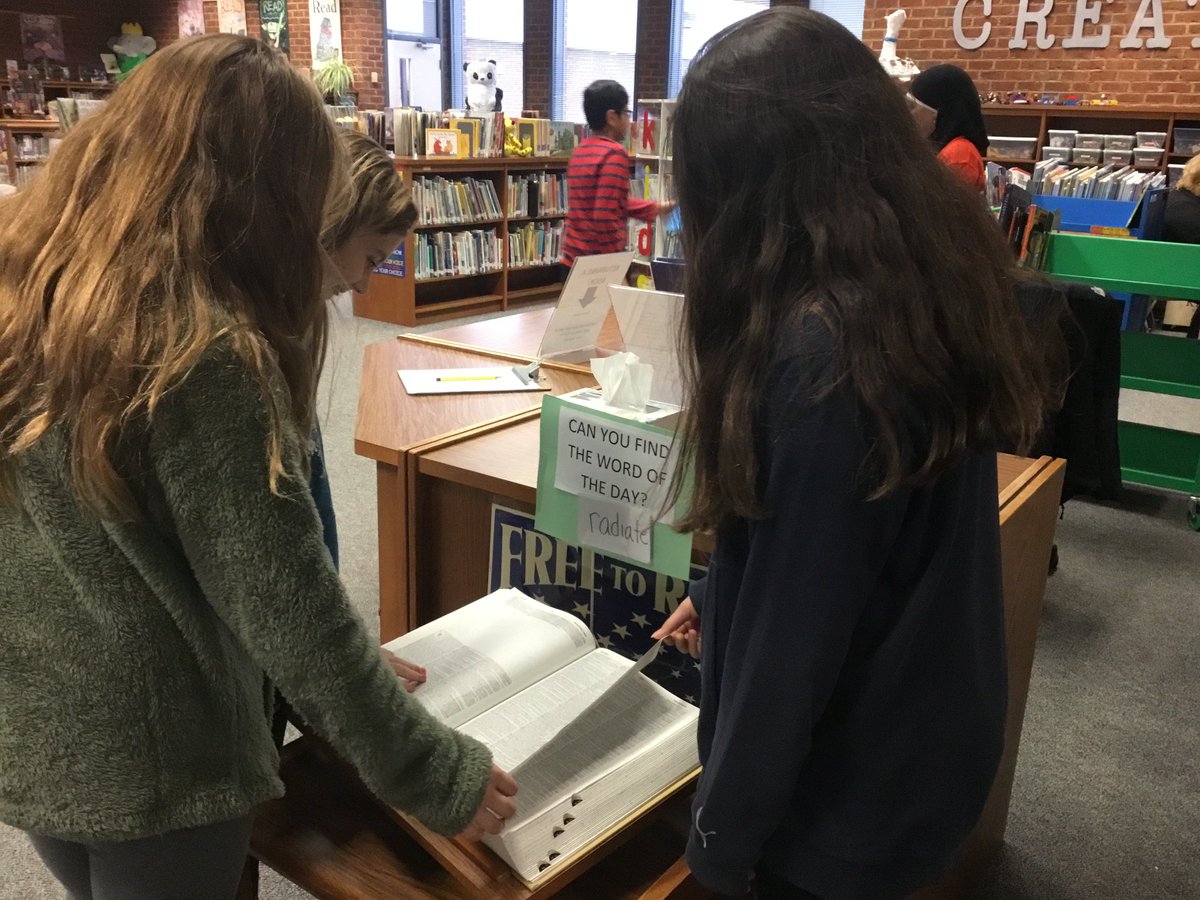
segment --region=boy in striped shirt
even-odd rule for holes
[[[627,247],[627,218],[635,218],[649,222],[670,210],[674,204],[637,199],[630,196],[631,163],[624,147],[630,129],[631,115],[627,91],[613,80],[600,80],[592,83],[584,92],[583,105],[592,134],[574,150],[568,168],[568,206],[562,260],[569,267],[576,257],[619,252]]]

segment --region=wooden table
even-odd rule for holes
[[[494,364],[499,357],[524,362],[534,354],[550,311],[541,310],[367,347],[355,449],[377,464],[382,634],[385,641],[487,593],[491,505],[496,502],[531,513],[535,505],[541,394],[409,397],[395,375],[396,369]],[[285,765],[285,781],[296,786],[255,828],[254,854],[320,897],[380,896],[359,886],[336,887],[329,872],[345,871],[344,885],[359,885],[357,872],[388,873],[396,885],[383,892],[395,896],[488,896],[470,871],[447,883],[444,870],[429,870],[429,854],[361,790],[330,786],[331,797],[320,793],[330,768],[305,748]],[[1061,460],[1031,460],[1002,455],[998,459],[998,510],[1001,532],[1009,691],[1005,749],[993,789],[975,830],[964,844],[956,867],[942,882],[919,893],[922,898],[958,897],[978,880],[1003,842],[1064,467]],[[678,898],[705,896],[680,858],[685,837],[650,821],[634,852],[619,852],[607,862],[597,853],[594,870],[560,889],[559,896]],[[594,383],[585,369],[568,366],[544,367],[556,394]],[[696,552],[702,557],[708,546],[699,538]],[[611,327],[604,343],[615,347]]]
[[[422,335],[408,335],[366,347],[355,434],[355,452],[376,462],[381,637],[385,642],[432,618],[421,606],[409,561],[414,551],[409,523],[416,520],[410,492],[416,458],[446,443],[481,430],[490,430],[496,423],[521,419],[540,410],[541,393],[471,394],[413,397],[405,392],[396,373],[401,369],[442,368],[495,365],[498,360],[525,363],[533,361],[552,310],[546,308]],[[596,384],[586,366],[547,363],[541,370],[555,395]],[[602,351],[622,346],[612,316],[598,341]]]

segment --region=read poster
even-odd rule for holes
[[[340,0],[309,0],[312,55],[313,68],[317,69],[327,61],[341,58],[342,37],[340,13]]]
[[[265,43],[290,55],[290,45],[287,15],[287,0],[259,0],[259,10],[261,26],[260,39]]]

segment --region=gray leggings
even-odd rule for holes
[[[71,900],[229,900],[235,896],[246,859],[253,817],[247,816],[239,819],[130,841],[82,843],[29,834],[32,845],[52,874],[66,889]]]

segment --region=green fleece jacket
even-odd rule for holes
[[[54,433],[18,459],[19,508],[0,509],[0,820],[29,831],[74,840],[122,840],[228,820],[283,792],[269,722],[264,673],[309,723],[343,755],[381,798],[447,835],[463,829],[482,801],[492,757],[483,745],[436,722],[401,686],[353,610],[322,541],[321,525],[303,475],[303,441],[294,425],[286,429],[280,496],[267,488],[267,406],[249,371],[230,350],[214,349],[164,401],[119,463],[147,515],[131,525],[102,521],[79,504],[71,487],[64,436]]]

